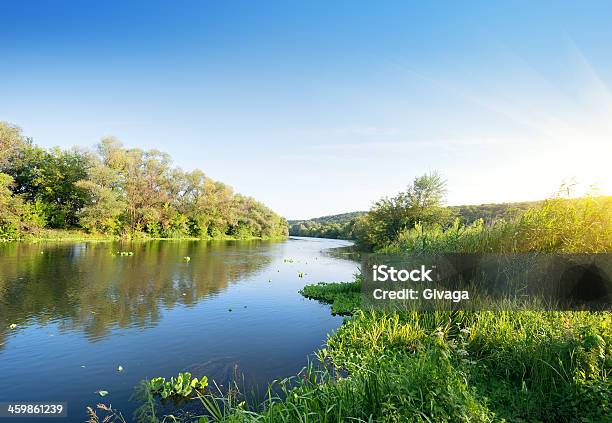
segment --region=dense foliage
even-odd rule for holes
[[[289,235],[297,236],[338,239],[357,240],[359,233],[357,229],[365,223],[363,219],[368,212],[352,212],[335,215],[320,217],[307,220],[289,220]],[[502,220],[509,220],[514,219],[532,207],[538,206],[542,202],[516,202],[510,203],[451,206],[446,206],[446,214],[462,225],[468,225],[481,220],[484,225],[491,225]],[[385,199],[377,203],[376,207],[389,202],[393,203],[394,199]]]
[[[491,224],[501,219],[508,220],[516,217],[532,207],[538,206],[541,202],[516,202],[512,203],[489,204],[471,205],[449,206],[452,215],[457,217],[462,224],[470,224],[478,220],[482,220],[486,224]]]
[[[294,236],[315,237],[320,238],[343,239],[355,239],[354,229],[356,220],[359,216],[363,215],[367,212],[351,212],[337,215],[326,216],[307,220],[293,220],[289,221],[289,235]]]
[[[376,202],[369,212],[357,221],[356,234],[357,243],[360,248],[366,250],[376,249],[388,244],[390,240],[395,240],[400,232],[406,228],[413,228],[416,224],[435,225],[446,225],[452,217],[450,210],[442,206],[446,192],[446,183],[436,172],[416,178],[406,191],[398,193],[395,197],[389,198],[385,197]]]
[[[389,199],[385,198],[376,203],[370,211],[355,222],[356,243],[361,249],[388,252],[410,252],[425,253],[454,252],[474,253],[485,252],[526,252],[530,251],[571,253],[609,252],[612,248],[612,197],[598,197],[570,198],[570,187],[562,187],[557,196],[540,202],[508,204],[506,208],[486,205],[480,210],[498,213],[495,218],[471,220],[477,207],[463,207],[466,216],[457,216],[452,208],[442,208],[445,193],[444,184],[436,174],[418,177],[407,191]]]
[[[80,228],[90,233],[126,237],[180,237],[217,238],[222,237],[245,238],[257,237],[268,238],[287,236],[287,222],[264,205],[251,198],[234,193],[230,187],[207,177],[199,170],[187,172],[173,166],[170,158],[167,154],[154,150],[145,151],[137,148],[126,148],[114,138],[105,138],[97,146],[96,151],[77,149],[43,149],[24,137],[18,127],[0,122],[0,238],[9,239],[19,238],[43,228]]]
[[[388,252],[443,253],[456,252],[466,253],[497,252],[511,253],[530,252],[595,253],[612,251],[612,197],[588,197],[576,199],[559,197],[546,200],[531,208],[514,219],[497,221],[487,225],[481,219],[467,226],[456,221],[449,227],[417,225],[411,228],[404,228],[397,237],[380,250]]]

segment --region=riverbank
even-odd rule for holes
[[[579,312],[390,312],[354,310],[337,332],[330,335],[326,347],[316,353],[324,368],[309,366],[296,377],[279,383],[283,396],[271,396],[262,406],[250,408],[229,397],[222,399],[226,408],[212,415],[216,421],[310,421],[314,422],[351,421],[411,422],[456,421],[484,422],[501,421],[521,422],[528,421],[554,422],[565,421],[612,421],[612,383],[607,376],[612,370],[612,317],[611,313]],[[356,282],[348,284],[319,284],[304,287],[303,294],[336,306],[336,311],[349,312],[345,305],[354,303]],[[209,414],[214,410],[210,396],[202,401]]]
[[[316,353],[318,363],[311,363],[296,376],[271,383],[266,400],[251,404],[236,384],[226,388],[215,387],[194,397],[203,415],[198,421],[235,422],[338,422],[345,421],[368,422],[608,422],[612,421],[612,383],[608,377],[612,369],[612,314],[605,312],[537,312],[533,311],[465,312],[389,312],[359,310],[359,279],[352,282],[306,285],[301,293],[309,298],[330,304],[340,314],[348,314],[340,328],[329,336],[326,346]],[[141,421],[160,422],[155,415],[155,399],[145,392],[145,404],[141,410]],[[98,422],[98,416],[93,415],[91,422]]]
[[[0,238],[0,242],[9,242],[22,241],[31,242],[64,241],[68,242],[85,241],[142,241],[165,240],[205,241],[250,240],[283,240],[288,237],[235,237],[226,235],[218,237],[193,237],[185,236],[168,238],[158,237],[151,237],[144,233],[139,233],[126,236],[121,236],[98,234],[90,233],[80,230],[43,229],[33,234],[26,234],[21,237],[13,239],[9,238]]]

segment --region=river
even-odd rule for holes
[[[0,244],[0,401],[67,402],[68,418],[58,421],[83,422],[86,418],[86,406],[104,402],[118,409],[130,420],[137,403],[129,400],[135,386],[140,380],[157,376],[169,377],[188,370],[195,376],[205,375],[223,385],[236,374],[249,387],[264,386],[274,379],[295,375],[307,362],[307,357],[325,343],[327,333],[340,326],[342,319],[331,315],[328,306],[301,297],[297,292],[304,284],[322,281],[349,281],[357,270],[356,263],[331,256],[325,250],[348,245],[346,241],[306,238],[291,238],[284,241],[151,241],[144,242],[12,243]],[[132,256],[115,255],[116,251],[132,251]],[[96,391],[109,391],[103,399]]]

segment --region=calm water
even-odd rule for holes
[[[249,385],[264,385],[271,380],[295,374],[306,364],[307,356],[324,344],[328,332],[338,327],[342,319],[331,315],[327,306],[303,298],[296,292],[307,282],[350,280],[356,263],[331,257],[321,250],[347,245],[344,241],[313,239],[292,239],[282,242],[245,241],[229,242],[154,241],[138,243],[0,244],[0,401],[68,401],[69,421],[85,421],[85,406],[101,402],[110,403],[130,417],[137,404],[128,400],[139,380],[159,376],[171,377],[181,371],[189,371],[196,376],[206,375],[223,383],[233,374],[235,366]],[[110,254],[119,250],[134,251],[134,256],[122,257]],[[102,399],[96,392],[106,389],[110,394]],[[188,264],[180,260],[185,256],[192,257]],[[120,364],[124,372],[116,371]]]

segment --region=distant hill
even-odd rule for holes
[[[289,236],[300,236],[324,238],[343,239],[354,239],[353,232],[355,221],[358,217],[366,214],[368,212],[362,211],[352,212],[326,216],[305,220],[288,220]]]
[[[310,219],[302,220],[288,220],[289,225],[305,222],[316,222],[321,224],[328,223],[335,223],[344,224],[357,217],[363,215],[367,213],[367,211],[358,211],[354,212],[351,212],[333,215],[324,216]]]
[[[469,224],[479,219],[483,219],[485,223],[491,223],[496,220],[501,219],[508,219],[514,217],[518,214],[523,212],[532,207],[539,206],[542,202],[540,201],[534,201],[530,202],[496,203],[473,205],[448,206],[448,208],[452,210],[455,216],[459,217],[464,224]]]
[[[326,216],[305,220],[289,220],[289,235],[298,236],[349,239],[354,239],[353,232],[356,219],[368,213],[364,211],[352,212]],[[527,202],[500,203],[473,205],[447,206],[452,210],[454,216],[458,217],[463,224],[469,224],[479,219],[483,219],[485,223],[489,224],[499,219],[509,219],[514,217],[532,207],[539,205],[541,201]]]

